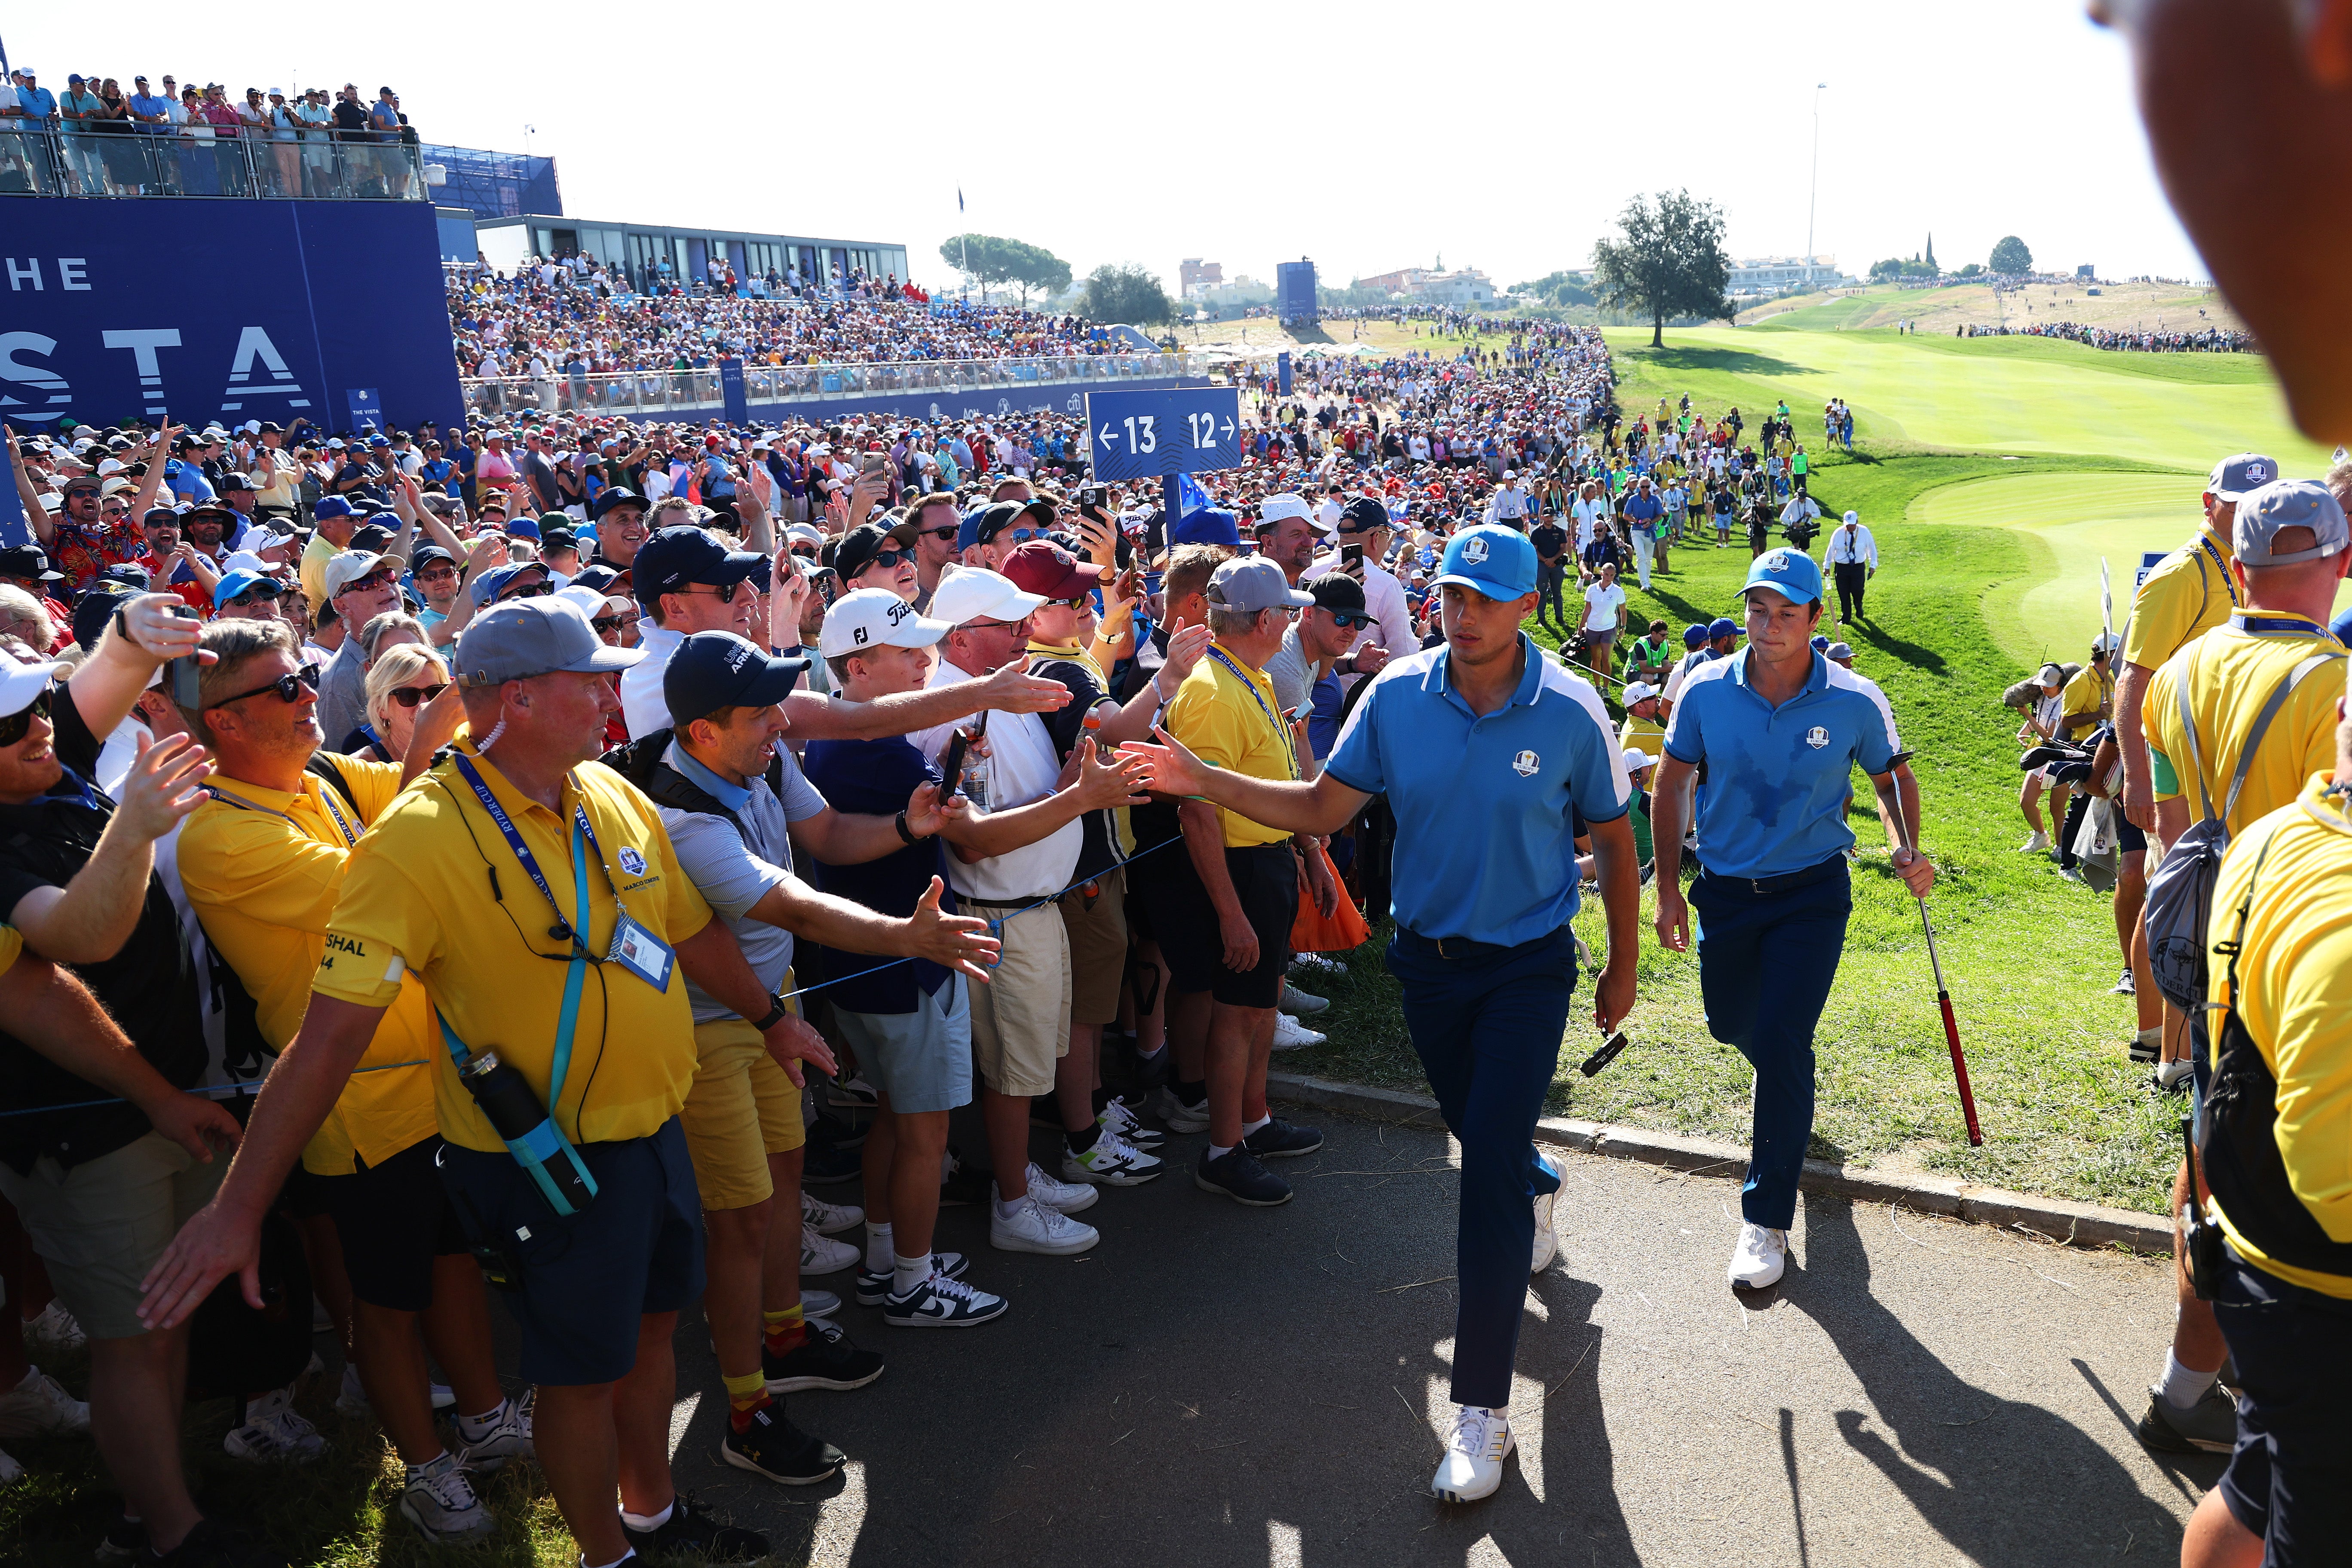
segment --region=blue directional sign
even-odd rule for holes
[[[1123,482],[1239,467],[1244,459],[1240,444],[1239,390],[1228,387],[1150,391],[1129,390],[1087,393],[1086,398],[1093,479],[1099,482]]]

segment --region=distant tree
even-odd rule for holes
[[[1980,264],[1970,262],[1959,268],[1958,276],[1964,278],[1975,278],[1986,270]]]
[[[940,246],[941,258],[950,267],[965,273],[982,286],[983,300],[990,284],[1010,284],[1018,290],[1024,309],[1033,289],[1051,293],[1068,288],[1073,273],[1068,264],[1042,247],[1015,239],[975,234],[967,234],[950,237]]]
[[[1907,265],[1900,257],[1884,258],[1873,263],[1868,273],[1869,279],[1874,282],[1885,281],[1904,276]]]
[[[2023,274],[2032,271],[2032,258],[2031,251],[2021,238],[2013,235],[2003,237],[1993,247],[1989,260],[1990,269],[1997,273],[2009,274]]]
[[[1653,320],[1653,347],[1663,347],[1663,325],[1667,317],[1734,320],[1737,311],[1726,298],[1729,264],[1724,249],[1724,217],[1713,204],[1692,198],[1686,190],[1633,199],[1619,217],[1620,238],[1600,240],[1594,247],[1594,292],[1600,300],[1629,315]]]
[[[1509,292],[1531,296],[1543,303],[1558,306],[1591,305],[1596,302],[1587,273],[1564,269],[1553,272],[1537,279],[1514,285]]]
[[[1156,275],[1139,264],[1127,263],[1099,265],[1087,279],[1079,307],[1081,314],[1095,321],[1155,324],[1171,320],[1176,309]]]

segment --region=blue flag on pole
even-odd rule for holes
[[[1189,518],[1197,512],[1211,507],[1212,500],[1203,488],[1190,473],[1177,475],[1180,509],[1179,521]]]

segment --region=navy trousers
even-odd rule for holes
[[[1512,1370],[1532,1254],[1534,1196],[1557,1190],[1561,1180],[1538,1152],[1531,1137],[1553,1079],[1577,978],[1576,952],[1570,930],[1566,928],[1515,948],[1447,941],[1441,944],[1401,929],[1387,951],[1387,965],[1402,984],[1404,1018],[1442,1113],[1462,1149],[1457,1262],[1458,1303],[1451,1397],[1458,1404],[1499,1407],[1509,1402]]]
[[[1738,1048],[1755,1069],[1751,1156],[1743,1192],[1742,1216],[1750,1223],[1784,1231],[1792,1226],[1798,1185],[1815,1110],[1813,1034],[1835,978],[1851,908],[1850,880],[1842,858],[1815,882],[1777,892],[1758,892],[1748,880],[1704,874],[1694,883],[1689,901],[1700,919],[1698,945],[1703,1003],[1711,1036]]]

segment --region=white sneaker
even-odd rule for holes
[[[2088,886],[2088,879],[2083,871],[2077,867],[2061,867],[2060,872],[2061,878],[2077,885]]]
[[[534,1423],[536,1386],[503,1402],[495,1425],[479,1438],[463,1442],[457,1456],[459,1464],[469,1472],[485,1475],[496,1472],[512,1459],[535,1459]]]
[[[25,1474],[22,1465],[12,1457],[4,1452],[0,1452],[0,1487],[10,1485],[22,1479]]]
[[[320,1458],[328,1447],[313,1425],[292,1409],[290,1389],[279,1389],[247,1403],[247,1423],[225,1435],[224,1448],[230,1456],[259,1463],[308,1463]]]
[[[1074,1153],[1066,1143],[1062,1163],[1062,1174],[1066,1181],[1123,1186],[1139,1185],[1164,1173],[1163,1163],[1156,1156],[1135,1148],[1109,1131],[1099,1131],[1092,1145],[1082,1153]]]
[[[355,1364],[347,1361],[333,1409],[337,1416],[354,1417],[368,1414],[370,1403]]]
[[[854,1205],[835,1205],[819,1199],[803,1190],[801,1200],[804,1226],[822,1235],[831,1235],[850,1229],[864,1223],[866,1215],[863,1208]]]
[[[1348,973],[1348,964],[1342,960],[1320,952],[1301,952],[1293,954],[1289,967],[1333,974]]]
[[[1493,1494],[1501,1484],[1503,1462],[1516,1446],[1507,1413],[1472,1405],[1461,1405],[1429,1489],[1443,1501],[1464,1502],[1481,1500]]]
[[[27,1344],[47,1350],[60,1352],[83,1348],[87,1342],[84,1331],[61,1300],[53,1299],[41,1313],[23,1323],[22,1333]]]
[[[1008,1220],[992,1205],[990,1244],[998,1249],[1056,1256],[1070,1256],[1091,1249],[1099,1240],[1097,1230],[1044,1205],[1034,1194],[1022,1200],[1013,1216]]]
[[[1097,1120],[1097,1126],[1116,1135],[1124,1142],[1147,1152],[1154,1152],[1164,1140],[1164,1135],[1160,1131],[1144,1126],[1134,1110],[1119,1099],[1115,1098],[1108,1101]]]
[[[496,1532],[496,1520],[477,1496],[468,1475],[455,1457],[445,1453],[420,1469],[409,1472],[399,1504],[399,1512],[430,1542],[436,1543],[478,1539]]]
[[[824,1289],[803,1287],[800,1294],[804,1320],[830,1319],[839,1313],[843,1300],[836,1294]]]
[[[1328,999],[1302,991],[1295,983],[1286,983],[1278,998],[1277,1006],[1281,1012],[1298,1017],[1313,1016],[1328,1010],[1330,1005]]]
[[[804,1223],[802,1245],[801,1272],[803,1277],[817,1277],[846,1270],[860,1262],[863,1255],[857,1247],[820,1235]]]
[[[1084,1183],[1066,1183],[1050,1176],[1033,1162],[1028,1166],[1025,1173],[1029,1194],[1045,1206],[1066,1215],[1080,1212],[1099,1201],[1099,1192],[1094,1185]],[[992,1202],[1003,1202],[997,1184],[992,1180],[989,1190]]]
[[[1277,1013],[1270,1049],[1278,1052],[1322,1045],[1328,1039],[1325,1034],[1307,1028],[1287,1014]]]
[[[47,1432],[79,1432],[89,1430],[89,1415],[88,1404],[72,1399],[62,1386],[33,1366],[15,1389],[0,1396],[0,1436],[17,1436]]]
[[[1749,1223],[1744,1224],[1728,1268],[1728,1280],[1735,1288],[1759,1289],[1774,1285],[1783,1275],[1787,1255],[1787,1232]]]
[[[1537,1194],[1532,1202],[1536,1226],[1532,1247],[1531,1274],[1541,1274],[1556,1258],[1560,1248],[1554,1221],[1554,1211],[1560,1189],[1555,1188],[1552,1192]]]
[[[2044,853],[2050,849],[2051,844],[2045,832],[2036,831],[2032,834],[2028,839],[2021,847],[2020,853]]]
[[[1164,1086],[1156,1091],[1151,1109],[1171,1132],[1184,1134],[1203,1131],[1210,1123],[1209,1109],[1205,1099],[1197,1106],[1187,1106],[1171,1088]]]

